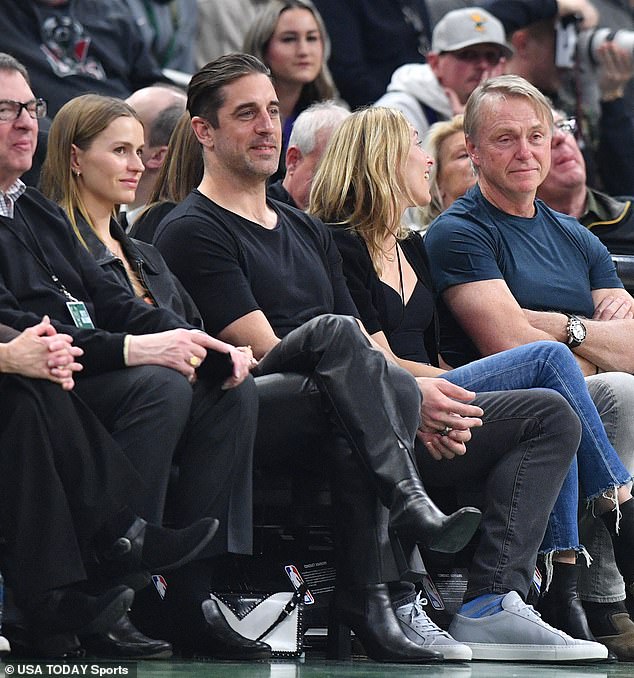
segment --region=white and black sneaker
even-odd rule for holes
[[[405,635],[413,642],[427,649],[441,652],[445,660],[462,661],[469,661],[472,657],[472,651],[468,646],[457,641],[448,633],[435,624],[424,611],[423,606],[426,602],[418,592],[414,602],[400,606],[394,611]]]
[[[551,662],[597,661],[607,659],[608,649],[600,643],[573,638],[564,632],[555,628],[544,622],[538,612],[524,602],[516,591],[511,591],[505,595],[501,602],[502,610],[492,615],[479,618],[472,618],[456,614],[449,627],[449,631],[454,638],[470,647],[473,654],[473,659],[496,661],[528,661]]]

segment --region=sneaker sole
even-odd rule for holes
[[[442,653],[445,661],[469,661],[473,658],[471,649],[466,645],[462,648],[451,645],[450,646],[438,645],[421,645],[426,649],[437,651]]]
[[[514,644],[510,645],[464,642],[471,648],[473,660],[505,661],[566,662],[589,661],[602,661],[607,659],[608,649],[596,643],[597,647],[589,647],[585,645],[574,646],[554,645],[526,645]]]

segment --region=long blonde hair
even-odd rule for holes
[[[411,145],[411,127],[402,113],[394,109],[379,107],[372,107],[353,112],[335,131],[321,160],[313,181],[308,211],[326,222],[353,230],[361,236],[367,245],[375,269],[380,276],[382,271],[383,243],[387,234],[391,233],[398,239],[406,238],[407,230],[401,223],[404,203],[413,201],[406,184],[404,169]]]
[[[71,167],[72,144],[84,150],[88,149],[96,137],[105,130],[112,121],[120,117],[131,117],[142,123],[137,113],[124,101],[113,97],[91,94],[85,94],[72,99],[65,104],[54,117],[49,131],[46,157],[43,164],[40,179],[40,190],[49,198],[59,204],[66,213],[78,238],[85,245],[77,227],[76,212],[80,213],[94,231],[93,222],[81,197],[77,182]],[[115,213],[116,206],[113,205],[113,217]]]

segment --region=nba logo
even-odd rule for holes
[[[161,599],[164,599],[167,591],[167,583],[162,575],[152,575],[152,581]]]
[[[304,584],[304,580],[300,573],[295,565],[286,565],[285,568],[286,573],[293,585],[296,590],[299,589],[302,584]],[[305,605],[309,605],[314,604],[315,601],[313,596],[309,590],[305,590],[303,601]]]

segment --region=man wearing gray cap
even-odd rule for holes
[[[512,49],[506,44],[503,24],[490,13],[478,6],[450,11],[437,23],[432,35],[432,47],[426,56],[427,63],[412,63],[399,67],[393,74],[386,92],[374,105],[398,108],[404,113],[422,138],[431,124],[440,120],[448,120],[454,115],[461,112],[470,94],[483,80],[501,74],[505,58],[512,56]]]

